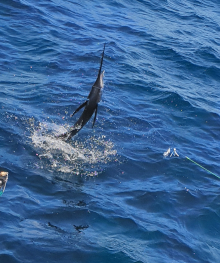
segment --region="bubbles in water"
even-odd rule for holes
[[[61,134],[67,132],[68,126],[67,129],[63,126],[57,125],[53,123],[44,123],[39,123],[38,127],[35,127],[31,136],[32,143],[36,149],[39,160],[38,167],[46,169],[53,171],[65,173],[70,173],[80,175],[94,176],[104,169],[105,165],[110,162],[114,160],[117,153],[112,142],[105,139],[105,136],[92,136],[83,140],[76,137],[73,138],[72,141],[66,142],[56,137],[56,135]]]

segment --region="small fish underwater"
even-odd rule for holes
[[[76,113],[83,108],[85,109],[77,121],[71,129],[67,132],[63,134],[57,136],[57,138],[67,141],[69,140],[80,131],[89,120],[92,116],[95,111],[95,114],[92,127],[94,127],[95,122],[96,120],[98,107],[98,103],[100,102],[102,94],[102,90],[104,86],[103,78],[104,76],[104,71],[102,71],[103,57],[104,59],[105,43],[104,46],[102,54],[100,66],[97,78],[94,84],[93,85],[88,97],[86,101],[77,108],[70,116],[71,117]]]

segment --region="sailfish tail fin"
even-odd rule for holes
[[[69,141],[72,137],[78,133],[80,129],[75,129],[77,128],[73,129],[70,131],[63,134],[57,136],[56,138],[58,138],[64,141]]]

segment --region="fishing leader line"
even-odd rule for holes
[[[155,130],[167,144],[169,144],[167,140],[165,138],[156,128],[151,122],[147,120],[137,111],[136,110],[133,106],[130,105],[132,104],[129,104],[125,101],[117,97],[117,99],[118,99],[126,104],[130,107],[137,113],[140,115],[143,120],[147,121],[150,126],[154,129],[155,129]]]
[[[151,127],[153,127],[155,130],[168,145],[168,142],[161,133],[157,130],[156,129],[153,124],[144,118],[132,105],[127,103],[127,102],[117,97],[117,99],[121,100],[123,102],[133,109],[136,113],[138,113],[141,118],[149,123]],[[185,158],[196,165],[210,174],[218,178],[219,180],[220,178],[220,176],[219,176],[216,174],[207,169],[193,160],[186,156],[185,157]],[[169,156],[170,157],[174,156],[175,157],[179,157],[179,153],[178,155],[176,148],[173,148],[173,152],[171,154],[170,146],[167,151],[163,153],[163,155],[165,158]]]

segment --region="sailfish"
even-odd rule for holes
[[[104,86],[103,78],[104,76],[104,71],[102,71],[103,57],[104,59],[105,43],[104,46],[101,59],[100,66],[97,78],[94,84],[93,85],[91,90],[86,101],[77,108],[70,116],[71,117],[84,107],[84,110],[79,118],[71,129],[67,132],[58,136],[58,138],[60,138],[66,141],[70,140],[70,139],[80,131],[89,120],[95,112],[93,123],[93,128],[96,120],[98,107],[98,103],[100,102],[102,94],[102,90]]]

